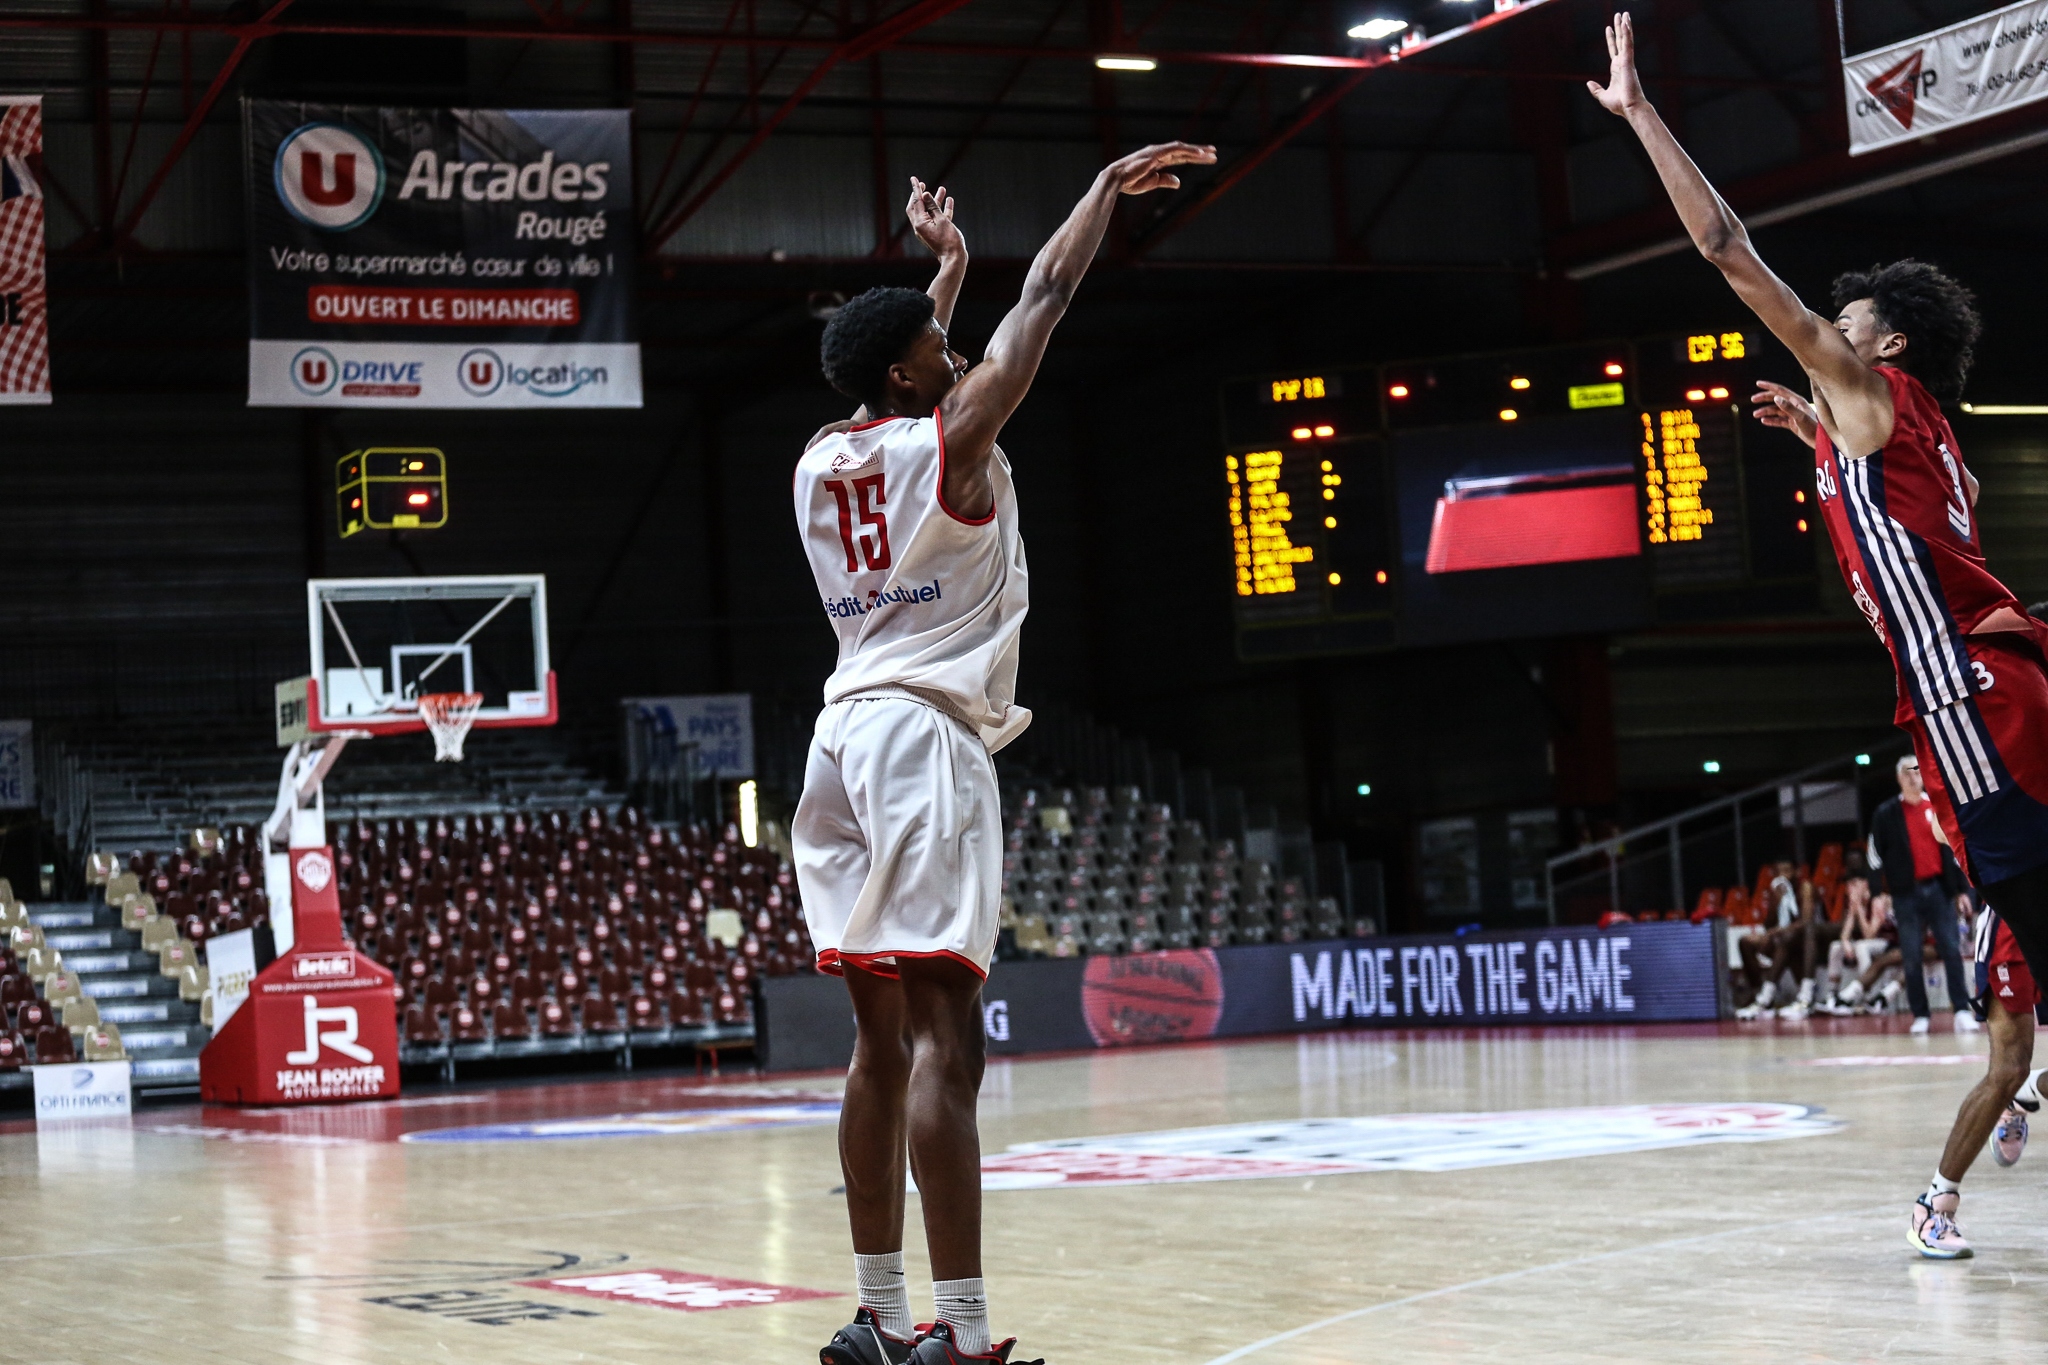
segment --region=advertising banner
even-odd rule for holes
[[[32,807],[37,804],[33,750],[33,722],[25,720],[0,721],[0,810]]]
[[[207,944],[209,990],[213,997],[212,1028],[217,1035],[246,1000],[256,974],[255,929],[246,929],[209,937]]]
[[[1725,979],[1716,962],[1717,923],[1656,922],[1603,931],[1587,928],[1376,938],[995,963],[982,996],[989,1053],[1018,1054],[1336,1029],[1466,1027],[1709,1021],[1723,1015]],[[797,977],[762,981],[761,1053],[766,1070],[828,1069],[846,1064],[854,1031],[844,985],[829,978]]]
[[[248,402],[253,406],[362,406],[414,408],[639,407],[641,402],[640,359],[633,318],[635,254],[629,113],[625,110],[529,111],[388,108],[253,100],[244,103],[251,318]]]
[[[38,1124],[127,1117],[132,1114],[132,1064],[127,1061],[55,1064],[32,1067],[35,1114]]]
[[[290,850],[296,942],[253,976],[244,1002],[217,1031],[200,1056],[202,1098],[210,1102],[276,1104],[326,1102],[395,1096],[399,1091],[398,1036],[393,973],[357,951],[343,936],[332,850],[322,847]]]
[[[1852,155],[1870,152],[1895,143],[1922,137],[2024,105],[2048,95],[2048,0],[2026,0],[1845,61],[1843,69]]]
[[[626,761],[628,782],[710,776],[726,780],[754,777],[754,733],[750,693],[624,699],[621,703],[626,729]]]
[[[45,271],[45,224],[44,201],[36,171],[42,152],[41,96],[0,95],[0,404],[46,404],[50,402]]]

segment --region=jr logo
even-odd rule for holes
[[[303,1050],[287,1053],[285,1060],[291,1066],[309,1066],[318,1064],[320,1049],[324,1046],[365,1064],[375,1061],[374,1053],[357,1042],[359,1023],[357,1009],[347,1006],[320,1009],[314,996],[304,996],[305,1044]],[[340,1024],[339,1030],[321,1031],[321,1024]]]

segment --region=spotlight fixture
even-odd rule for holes
[[[1135,72],[1150,72],[1157,69],[1157,61],[1148,57],[1129,55],[1100,55],[1095,60],[1095,66],[1099,69],[1110,71]]]
[[[1347,36],[1360,41],[1374,41],[1386,38],[1405,30],[1410,26],[1406,20],[1388,17],[1377,17],[1356,25],[1348,30]]]

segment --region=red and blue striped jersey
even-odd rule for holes
[[[1918,380],[1898,368],[1877,368],[1890,386],[1895,416],[1892,436],[1881,450],[1862,457],[1843,456],[1823,429],[1816,442],[1816,478],[1822,515],[1851,597],[1892,653],[1897,676],[1899,724],[1964,701],[1984,685],[1964,641],[1973,629],[2001,607],[2025,614],[2015,595],[1987,569],[1956,439],[1936,400]]]

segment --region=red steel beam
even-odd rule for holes
[[[731,36],[717,32],[589,25],[541,26],[506,24],[417,25],[323,22],[284,24],[216,18],[180,19],[51,14],[39,16],[0,16],[0,32],[90,30],[204,33],[257,40],[286,33],[325,36],[436,37],[497,41],[619,43],[651,46],[785,48],[834,51],[837,41],[828,37]],[[1389,64],[1387,55],[1375,52],[1360,55],[1146,49],[1142,54],[1164,65],[1208,65],[1345,71],[1370,70]],[[1092,63],[1100,53],[1096,49],[965,43],[891,43],[891,48],[906,55],[979,59],[1044,59]],[[1673,75],[1656,78],[1662,84],[1729,89],[1817,90],[1819,82]],[[1486,16],[1393,59],[1409,58],[1441,42],[1539,6],[1549,0],[1524,0],[1516,9]],[[1511,73],[1513,79],[1580,83],[1587,77],[1585,71],[1529,70]],[[1451,77],[1499,77],[1511,75],[1498,69],[1428,65],[1415,68]]]
[[[714,195],[827,76],[841,63],[860,61],[894,45],[900,39],[960,8],[969,0],[918,0],[903,10],[837,45],[758,128],[750,138],[690,199],[657,226],[642,248],[652,254]]]
[[[1726,200],[1754,226],[1764,226],[1891,188],[2048,144],[2048,112],[2032,105],[1942,136],[1937,146],[1919,140],[1854,158],[1845,149],[1809,158],[1732,183],[1721,190]],[[1691,248],[1675,215],[1661,197],[1654,206],[1559,236],[1549,244],[1552,267],[1563,266],[1573,278],[1587,278]]]
[[[1348,74],[1298,109],[1283,125],[1230,164],[1192,196],[1182,198],[1140,234],[1133,246],[1134,254],[1143,255],[1207,210],[1263,163],[1336,106],[1375,70],[1401,65],[1426,52],[1550,5],[1554,0],[1525,0],[1515,8],[1482,16],[1465,25],[1410,47],[1349,60]],[[1426,64],[1414,69],[1427,70]]]
[[[257,38],[253,35],[240,38],[217,72],[204,95],[193,109],[170,148],[135,203],[113,232],[113,241],[118,242],[130,236],[225,90],[228,83]],[[275,0],[254,26],[276,27],[275,21],[294,0]]]

